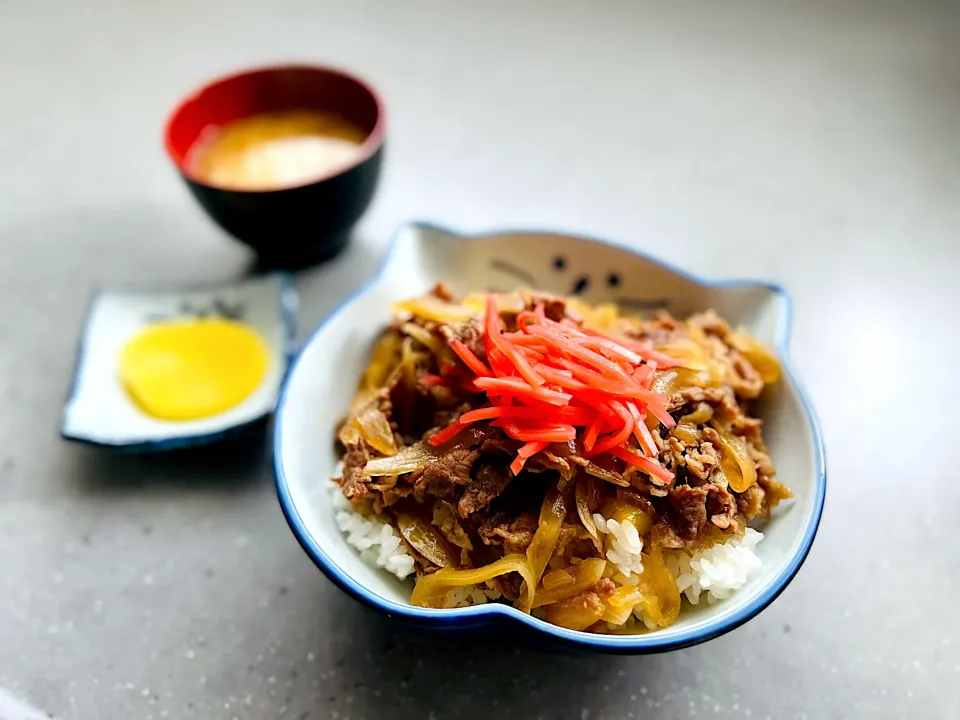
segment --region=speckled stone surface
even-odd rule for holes
[[[4,2],[0,11],[0,688],[62,719],[255,718],[668,718],[960,718],[960,627],[955,610],[960,539],[955,527],[960,498],[951,414],[960,402],[955,377],[960,299],[960,7],[945,2],[735,3],[548,2],[508,3],[250,1],[91,3]],[[787,284],[797,301],[792,350],[821,415],[828,450],[829,488],[821,532],[801,573],[772,607],[741,629],[700,647],[655,657],[564,657],[536,650],[516,636],[449,639],[417,634],[369,614],[325,580],[298,547],[277,508],[266,452],[255,442],[175,456],[117,457],[59,441],[57,427],[85,305],[97,286],[115,282],[170,284],[225,279],[243,274],[250,258],[207,222],[164,159],[158,137],[166,110],[200,79],[241,65],[289,58],[334,61],[367,76],[382,89],[390,108],[388,159],[381,192],[344,258],[298,277],[306,330],[375,269],[392,228],[409,218],[429,218],[471,231],[509,226],[562,228],[627,241],[707,276],[761,276]],[[9,703],[0,702],[2,720],[21,718]]]

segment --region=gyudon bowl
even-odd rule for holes
[[[622,248],[580,238],[538,233],[512,233],[466,238],[429,226],[411,224],[398,233],[382,273],[317,328],[292,369],[279,403],[275,428],[275,465],[280,503],[298,540],[324,572],[348,593],[385,613],[431,627],[461,629],[501,620],[519,622],[548,636],[600,651],[645,652],[689,645],[721,634],[748,620],[773,600],[799,569],[813,540],[824,496],[823,453],[815,421],[785,355],[789,304],[783,290],[760,282],[705,283]],[[646,344],[628,339],[640,327],[640,341],[669,327],[687,346],[713,348],[736,388],[726,388],[730,402],[691,400],[679,407],[676,380],[667,394],[675,421],[642,386],[664,389],[669,357],[641,357]],[[392,399],[359,414],[355,395],[360,379],[379,387],[368,368],[372,348],[383,356],[384,328],[392,325],[386,347],[406,345],[408,382],[432,409],[414,432],[398,380],[392,386]],[[448,330],[421,316],[455,305],[400,305],[407,324],[395,323],[398,302],[430,292],[441,281],[487,305],[473,322],[480,331],[472,340],[482,363],[456,342],[436,343]],[[358,472],[423,450],[448,455],[465,443],[477,450],[456,487],[437,476],[454,466],[430,459],[432,471],[371,480]],[[561,302],[547,310],[534,298],[524,316],[497,308],[488,293],[527,298],[545,293],[572,298],[567,319]],[[771,364],[740,343],[749,335],[773,351],[783,371],[737,369],[742,360]],[[476,586],[459,584],[499,560],[502,567],[520,569]],[[691,321],[641,326],[629,317],[658,311]],[[792,489],[793,499],[781,504],[766,450],[776,466],[776,480]],[[738,330],[735,336],[701,313],[712,308]],[[389,429],[370,445],[369,431],[392,421],[399,456]],[[456,532],[442,516],[454,518],[458,507],[469,538]],[[516,541],[525,515],[537,534]],[[618,305],[623,323],[612,309],[590,316],[590,307]],[[350,450],[342,473],[337,437]],[[615,344],[595,327],[608,322]],[[472,421],[468,433],[459,430],[458,417]],[[414,568],[421,578],[412,597]],[[504,336],[494,328],[505,318]],[[523,287],[534,295],[512,295]],[[539,373],[551,379],[541,388]]]

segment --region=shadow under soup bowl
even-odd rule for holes
[[[216,80],[189,95],[170,115],[165,130],[166,151],[193,194],[213,220],[227,232],[255,250],[262,266],[297,267],[332,257],[345,247],[351,230],[372,201],[379,175],[383,148],[385,119],[382,102],[370,85],[340,70],[313,66],[285,66],[252,70]]]

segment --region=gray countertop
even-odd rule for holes
[[[960,717],[960,625],[956,611],[960,496],[952,414],[960,403],[955,376],[960,298],[960,6],[927,2],[755,3],[526,2],[512,3],[240,1],[3,3],[0,10],[0,688],[60,719],[176,718],[604,718],[685,717],[824,718]],[[158,136],[167,109],[199,80],[239,66],[282,59],[333,61],[365,75],[384,92],[390,109],[388,159],[380,193],[349,251],[334,263],[299,275],[304,333],[376,267],[392,229],[407,218],[430,218],[468,231],[523,226],[577,230],[630,243],[706,276],[757,276],[787,284],[797,302],[792,351],[821,416],[829,459],[829,491],[820,533],[802,572],[775,603],[745,627],[699,647],[652,657],[564,657],[516,647],[511,637],[444,638],[422,635],[373,616],[326,581],[294,541],[277,506],[266,451],[248,445],[170,456],[115,456],[60,441],[56,431],[86,303],[97,286],[112,283],[180,284],[240,276],[250,258],[206,221],[166,162]],[[1,720],[24,717],[0,692]]]

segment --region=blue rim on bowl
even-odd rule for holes
[[[454,236],[464,242],[498,236],[524,234],[528,231],[504,231],[479,235],[463,235],[431,223],[418,222],[403,226],[395,235],[379,272],[340,304],[313,332],[293,362],[281,390],[273,431],[273,460],[277,491],[282,510],[298,542],[328,578],[347,593],[371,608],[392,617],[397,617],[413,624],[439,629],[460,630],[487,624],[496,619],[513,620],[533,630],[586,651],[631,654],[658,652],[694,645],[727,633],[754,617],[776,599],[798,572],[810,550],[822,515],[826,485],[825,453],[820,428],[811,403],[797,376],[787,353],[791,308],[791,298],[783,287],[769,282],[746,280],[708,281],[656,259],[631,247],[579,235],[578,239],[629,253],[699,286],[718,289],[748,286],[767,288],[779,299],[783,318],[778,330],[775,344],[783,369],[797,393],[812,437],[815,473],[811,508],[803,526],[799,544],[762,591],[748,601],[731,611],[679,632],[666,634],[656,632],[636,635],[608,635],[574,631],[547,623],[508,605],[495,603],[454,609],[427,609],[396,601],[374,592],[357,581],[328,554],[309,531],[293,499],[283,460],[284,408],[291,382],[304,351],[333,319],[378,283],[391,264],[405,230],[412,228]]]

